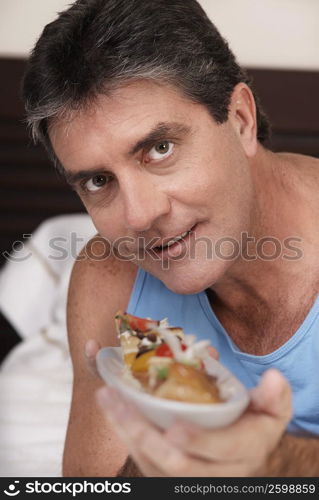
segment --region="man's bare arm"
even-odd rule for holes
[[[114,346],[118,344],[114,324],[114,314],[119,309],[126,309],[134,282],[137,270],[133,264],[111,257],[104,259],[95,260],[91,257],[93,246],[95,255],[101,255],[103,250],[103,244],[98,237],[92,240],[82,252],[79,259],[75,264],[71,278],[68,301],[68,330],[70,350],[72,359],[74,376],[72,401],[63,459],[63,476],[115,476],[125,463],[127,456],[127,451],[114,432],[110,423],[106,421],[96,404],[95,397],[95,390],[104,383],[88,369],[84,353],[87,340],[94,339],[102,346]]]
[[[273,452],[270,457],[265,468],[258,475],[269,477],[319,477],[319,439],[313,438],[303,438],[294,436],[286,433],[283,436],[278,446]]]

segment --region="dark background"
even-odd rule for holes
[[[58,175],[48,160],[42,147],[33,145],[25,125],[23,106],[19,97],[20,83],[26,64],[25,60],[0,58],[0,170],[1,174],[0,195],[0,265],[6,263],[2,252],[11,250],[14,241],[21,240],[24,234],[32,233],[43,220],[55,215],[84,211],[81,202]],[[306,154],[319,157],[319,72],[260,69],[247,69],[252,76],[263,107],[272,122],[273,128],[272,140],[268,145],[273,151],[286,151]],[[0,361],[13,345],[19,341],[19,338],[2,316],[0,320]]]

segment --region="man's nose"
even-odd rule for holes
[[[137,176],[133,179],[131,177],[130,182],[126,182],[124,187],[122,185],[122,201],[124,201],[125,220],[127,229],[137,232],[141,232],[149,230],[157,219],[169,213],[170,209],[170,200],[168,196],[154,181],[147,178],[147,173],[143,175]]]

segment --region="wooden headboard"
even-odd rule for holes
[[[1,191],[0,204],[1,208],[0,223],[1,227],[0,240],[1,257],[4,250],[10,251],[13,241],[20,239],[24,233],[32,233],[39,224],[48,217],[60,214],[83,211],[83,206],[74,192],[69,189],[48,160],[42,147],[33,145],[24,122],[24,112],[22,103],[19,97],[21,80],[25,67],[25,60],[0,59],[0,72],[2,76],[0,84],[0,149]]]
[[[319,157],[319,72],[248,69],[253,78],[254,83],[264,109],[267,113],[273,126],[273,134],[269,147],[273,150],[299,153]]]

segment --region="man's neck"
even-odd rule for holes
[[[318,161],[296,155],[276,154],[260,148],[251,166],[251,170],[255,193],[249,238],[246,248],[242,248],[242,254],[220,281],[211,287],[223,307],[231,312],[242,306],[263,307],[271,311],[278,302],[278,297],[286,294],[288,308],[294,308],[300,300],[303,293],[310,293],[315,275],[311,271],[318,260],[315,253],[318,240],[315,232],[316,216],[314,212],[319,206],[312,194],[317,191],[319,180],[312,163]],[[314,180],[309,179],[314,174]]]

